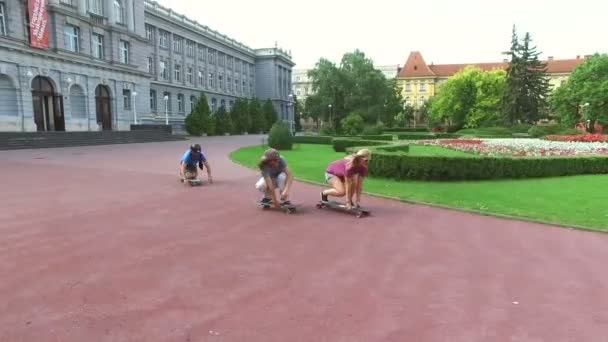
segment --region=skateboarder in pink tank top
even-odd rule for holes
[[[328,202],[328,196],[337,197],[342,197],[346,196],[346,207],[349,211],[355,205],[359,207],[364,178],[368,175],[368,162],[371,158],[371,152],[367,149],[362,149],[356,153],[339,160],[331,162],[326,169],[325,174],[325,179],[332,189],[327,189],[321,192],[321,197],[323,202]],[[356,203],[353,203],[353,195],[356,195]]]

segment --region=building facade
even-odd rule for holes
[[[283,73],[290,74],[293,63],[289,54],[277,48],[273,49],[276,59],[281,61],[281,74],[267,71],[268,53],[264,52],[260,57],[257,51],[149,0],[48,0],[0,0],[0,131],[73,131],[128,130],[131,123],[169,123],[179,130],[200,94],[205,93],[211,109],[215,110],[223,105],[229,110],[236,98],[265,97],[255,91],[275,87]],[[290,102],[288,97],[272,97],[278,112]],[[293,124],[293,113],[286,110],[281,118]],[[257,84],[257,78],[270,84]]]
[[[444,64],[427,64],[421,54],[418,50],[410,53],[406,62],[399,72],[397,79],[398,84],[401,89],[403,98],[406,103],[417,109],[424,105],[428,100],[438,92],[444,82],[451,76],[468,66],[474,66],[486,71],[497,69],[506,70],[509,65],[507,60],[495,63]],[[577,56],[575,59],[562,59],[558,60],[550,57],[545,61],[550,83],[552,87],[556,87],[564,83],[565,81],[577,66],[584,62],[584,57]]]

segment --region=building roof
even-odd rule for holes
[[[412,77],[449,77],[468,66],[475,66],[485,71],[497,69],[505,69],[510,65],[507,61],[492,63],[476,63],[454,64],[436,64],[427,65],[419,51],[413,51],[410,54],[404,66],[399,73],[399,77],[405,78]],[[584,62],[585,58],[578,57],[575,59],[563,59],[557,60],[550,57],[548,60],[544,61],[547,65],[547,73],[571,73],[576,67]]]

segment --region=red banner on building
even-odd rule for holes
[[[30,25],[30,45],[33,47],[43,49],[48,49],[49,44],[47,0],[28,0],[28,9]]]

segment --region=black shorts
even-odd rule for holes
[[[196,173],[197,171],[197,165],[187,164],[186,164],[185,168],[185,172],[189,172]]]

